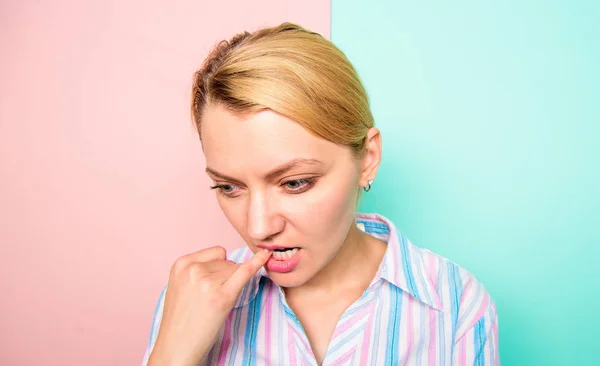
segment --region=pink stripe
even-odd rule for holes
[[[467,346],[467,342],[464,336],[459,342],[459,350],[460,348],[459,355],[459,365],[462,366],[466,366],[467,364],[466,360]]]
[[[488,307],[489,299],[489,295],[486,294],[480,308],[479,309],[475,317],[473,318],[471,322],[465,329],[469,329],[473,328],[478,321],[483,317]]]
[[[234,312],[231,312],[226,320],[223,338],[220,349],[219,356],[217,363],[218,366],[223,366],[225,363],[230,343],[231,343],[231,321]]]
[[[370,306],[365,308],[361,311],[356,314],[351,318],[347,320],[336,328],[333,334],[332,339],[334,339],[345,332],[347,330],[359,320],[363,318],[365,314],[365,313],[369,313],[372,309],[372,306]]]
[[[407,343],[406,354],[407,356],[403,365],[407,365],[412,356],[413,338],[414,334],[413,323],[413,310],[414,304],[416,300],[410,298],[408,302],[407,309],[407,331],[403,333],[407,339]]]
[[[332,363],[332,366],[339,365],[343,364],[344,363],[350,359],[354,353],[356,349],[356,347],[352,347],[349,351],[342,355],[342,356]]]
[[[296,366],[296,352],[294,344],[294,335],[290,326],[288,326],[288,350],[290,363],[290,366]]]
[[[292,323],[292,321],[288,320],[288,328],[290,332],[290,345],[289,343],[290,350],[295,351],[295,345],[294,340],[300,340],[302,346],[304,346],[305,352],[309,355],[314,356],[312,349],[308,343],[308,339],[303,335],[304,333],[296,327],[295,323]]]
[[[436,330],[436,323],[435,318],[437,314],[434,309],[429,309],[429,323],[430,327],[429,330],[430,334],[429,349],[429,366],[436,366],[436,347],[437,343]]]
[[[373,216],[365,215],[359,215],[360,222],[361,221],[363,221],[373,223],[381,223],[381,220],[380,220]]]
[[[312,349],[307,341],[305,341],[304,337],[298,337],[301,339],[302,345],[303,345],[305,349],[307,354],[313,356],[314,358],[313,352],[312,354]]]
[[[269,287],[266,301],[265,306],[265,313],[263,314],[265,321],[265,341],[264,343],[265,361],[271,363],[271,358],[272,344],[274,340],[271,337],[271,320],[274,315],[272,312],[272,304],[274,295],[273,292],[274,286],[269,282],[267,282]],[[283,357],[280,354],[279,357]]]
[[[376,302],[373,302],[369,309],[371,313],[367,324],[366,325],[362,348],[360,365],[367,365],[368,361],[369,351],[371,347],[371,334],[373,326],[374,316],[374,312],[373,312]]]

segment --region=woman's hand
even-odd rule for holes
[[[196,365],[204,359],[212,347],[220,330],[244,286],[268,260],[271,255],[271,251],[263,250],[256,253],[253,258],[242,264],[226,260],[226,250],[218,246],[202,250],[179,258],[172,267],[164,304],[163,315],[157,340],[147,365],[169,365],[178,366]]]

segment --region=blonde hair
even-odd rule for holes
[[[268,109],[294,120],[310,132],[331,142],[348,146],[359,155],[363,152],[367,132],[374,124],[366,92],[355,70],[342,51],[320,35],[289,22],[275,27],[262,29],[252,33],[245,32],[237,35],[228,41],[222,41],[214,48],[195,75],[192,96],[192,116],[201,139],[200,130],[203,110],[209,104],[218,104],[235,113],[251,113]]]

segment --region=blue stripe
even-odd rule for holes
[[[256,334],[260,318],[262,299],[262,295],[264,286],[264,282],[260,281],[258,285],[258,291],[254,299],[250,302],[249,307],[246,329],[244,341],[245,346],[244,349],[244,364],[249,366],[256,365],[256,357],[254,357],[254,352],[256,349]]]
[[[417,289],[415,285],[415,281],[410,262],[410,256],[408,252],[408,248],[407,244],[406,239],[403,235],[400,235],[401,250],[402,254],[403,267],[404,273],[408,283],[408,288],[411,294],[419,299],[419,294]]]
[[[476,304],[479,304],[479,301],[481,297],[481,293],[482,287],[476,280],[475,284],[477,288],[475,295],[473,296],[473,300],[466,309],[467,310],[463,311],[463,315],[458,319],[458,323],[459,325],[463,323],[469,315],[472,315],[475,309]],[[464,310],[466,304],[462,304]]]
[[[336,339],[336,342],[334,346],[327,349],[327,354],[331,354],[335,352],[342,346],[347,346],[350,341],[358,334],[364,332],[365,328],[365,327],[364,323],[363,325],[359,327],[342,339]],[[356,345],[353,347],[356,348]]]
[[[310,365],[314,363],[314,360],[312,360],[308,358],[308,354],[305,352],[300,352],[304,361],[306,365]],[[298,342],[300,341],[296,340],[296,343],[295,343],[299,350],[300,347]]]
[[[360,220],[357,220],[357,223],[362,224],[364,225],[365,229],[365,230],[370,229],[379,229],[387,231],[389,233],[390,230],[387,224],[385,223],[376,222]]]
[[[284,310],[286,315],[292,320],[293,320],[295,324],[301,328],[303,327],[298,319],[289,307],[290,306],[284,306]]]
[[[402,300],[401,298],[402,294],[402,290],[394,286],[391,286],[392,296],[392,300],[390,308],[390,318],[388,323],[386,348],[385,365],[399,365],[398,356],[400,352],[400,348],[399,345],[400,339],[399,335],[401,318]]]
[[[495,314],[495,312],[491,310],[491,307],[489,311],[488,309],[488,315],[485,317],[489,317],[489,321],[490,323],[488,333],[486,333],[486,344],[489,343],[489,349],[491,362],[495,362],[497,361],[496,357],[496,353],[497,351],[495,348],[494,333],[493,335],[494,329],[494,325],[497,320]],[[489,334],[491,338],[488,343],[487,337],[487,334]]]
[[[342,338],[338,337],[335,339],[335,343],[332,347],[328,348],[326,352],[326,356],[335,352],[342,346],[346,346],[357,334],[365,331],[366,324],[368,323],[368,318],[374,315],[371,313],[366,313],[368,314],[362,315],[364,316],[355,322],[357,323],[364,320],[364,324],[360,326],[351,333],[346,336],[347,337]],[[361,306],[362,309],[366,306]]]
[[[344,312],[338,321],[338,324],[340,324],[346,319],[356,313],[362,310],[374,300],[375,300],[375,291],[371,291],[370,292],[368,288],[358,300],[357,299],[356,305],[352,305],[349,309]]]
[[[424,271],[422,270],[421,261],[421,257],[417,256],[416,260],[416,264],[417,268],[418,278],[420,282],[428,304],[433,304],[435,305],[433,301],[429,292],[428,290],[427,292],[427,287],[425,281],[429,280],[423,276]]]
[[[454,343],[455,339],[456,328],[458,320],[459,310],[459,303],[462,296],[462,292],[463,290],[460,279],[460,276],[458,272],[458,267],[454,263],[448,262],[448,271],[450,290],[452,329],[452,343]]]
[[[157,321],[158,316],[157,316],[160,309],[160,306],[163,301],[167,288],[168,285],[164,287],[159,296],[157,304],[155,309],[153,318],[150,332],[150,336],[148,346],[150,349],[152,346],[152,341],[155,335],[155,330],[154,332],[155,325]]]
[[[485,324],[485,319],[481,318],[476,324],[474,328],[474,353],[475,357],[474,361],[474,365],[479,365],[484,366],[484,344],[486,343]]]
[[[369,234],[390,235],[389,234],[389,230],[386,230],[374,228],[368,228],[370,229],[365,228],[366,232]]]

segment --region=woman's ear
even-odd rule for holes
[[[366,137],[365,148],[365,153],[362,159],[361,173],[359,183],[361,187],[365,187],[369,185],[369,181],[375,179],[381,161],[382,149],[382,143],[380,131],[377,128],[373,127],[369,129]]]

